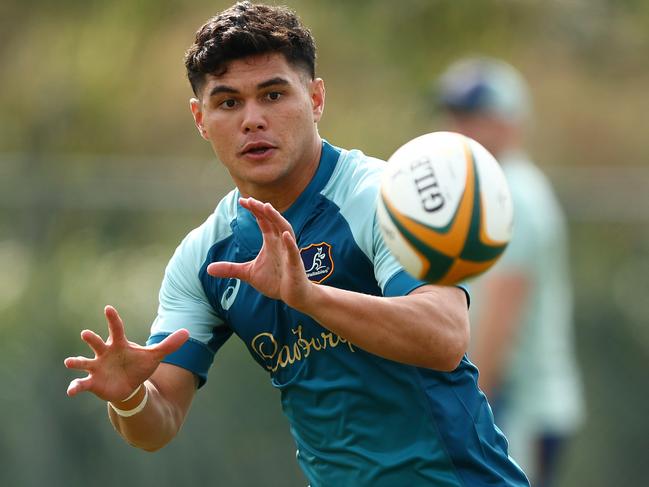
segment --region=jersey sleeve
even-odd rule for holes
[[[209,302],[199,278],[199,272],[204,258],[201,251],[199,228],[188,235],[176,250],[167,266],[159,294],[158,314],[151,327],[151,333],[146,345],[158,343],[174,331],[185,327],[190,333],[190,338],[180,349],[166,357],[163,362],[176,365],[191,371],[199,377],[199,385],[203,385],[207,379],[207,373],[219,348],[231,335],[232,331],[217,314]]]

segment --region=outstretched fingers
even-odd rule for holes
[[[161,359],[170,354],[178,350],[189,338],[189,331],[185,329],[180,329],[175,331],[159,343],[150,347],[150,349],[155,350]]]
[[[293,238],[295,237],[293,229],[291,225],[285,217],[270,204],[266,203],[263,208],[263,212],[269,222],[275,226],[280,234],[282,234],[285,232],[289,232]]]
[[[293,235],[293,230],[290,224],[279,211],[278,211],[269,203],[263,203],[251,197],[240,199],[240,204],[245,208],[252,212],[256,218],[261,230],[263,234],[272,234],[280,238],[283,231],[288,231]]]
[[[68,385],[67,394],[70,398],[78,394],[78,393],[90,390],[92,386],[92,377],[89,375],[88,377],[75,379]]]
[[[283,283],[282,288],[282,298],[288,305],[298,309],[304,304],[310,301],[309,295],[313,287],[318,287],[311,283],[306,274],[304,265],[295,239],[291,233],[285,231],[282,235],[282,242],[284,246],[286,259],[286,279]]]
[[[64,364],[67,368],[71,369],[86,370],[90,370],[93,366],[95,362],[95,359],[91,359],[84,357],[69,357],[64,360]]]
[[[124,330],[124,326],[122,321],[117,311],[114,307],[107,305],[104,310],[104,313],[108,324],[109,334],[108,342],[112,343],[116,343],[127,342]]]
[[[283,244],[285,246],[288,263],[291,267],[297,267],[301,270],[304,269],[304,264],[301,257],[294,235],[290,232],[284,231],[282,235]]]
[[[248,278],[250,262],[244,263],[237,263],[222,261],[224,262],[216,262],[209,264],[206,270],[208,274],[214,277],[239,279],[246,281]]]
[[[101,355],[105,352],[107,348],[106,344],[101,337],[94,332],[90,330],[83,330],[81,333],[81,337],[83,341],[87,343],[97,356]]]
[[[256,220],[260,230],[264,236],[265,239],[271,236],[279,236],[277,229],[268,219],[265,214],[264,209],[265,204],[258,201],[253,198],[241,198],[240,201],[241,205],[252,213]]]

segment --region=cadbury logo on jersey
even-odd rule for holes
[[[313,244],[299,250],[305,269],[308,278],[313,282],[320,283],[329,277],[333,272],[334,264],[331,252],[331,245],[322,241],[321,243]]]

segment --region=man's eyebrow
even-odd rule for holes
[[[258,90],[264,89],[272,86],[283,85],[290,85],[289,81],[284,78],[280,77],[274,77],[262,82],[257,85]],[[226,85],[215,85],[209,93],[209,97],[224,93],[229,94],[240,94],[239,90]]]
[[[289,81],[281,77],[275,77],[260,83],[257,85],[257,89],[262,89],[277,85],[289,85]]]
[[[236,94],[240,93],[239,92],[239,91],[231,87],[224,85],[215,85],[217,86],[213,87],[209,94],[210,97],[214,96],[221,93]]]

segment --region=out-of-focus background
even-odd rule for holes
[[[279,396],[236,338],[229,341],[217,356],[207,386],[200,391],[180,436],[162,451],[150,455],[127,446],[111,429],[103,403],[90,395],[67,399],[65,388],[75,374],[62,367],[65,356],[89,353],[78,331],[89,327],[106,334],[101,308],[108,302],[120,309],[132,341],[144,342],[156,310],[157,293],[165,264],[182,237],[205,219],[221,196],[232,187],[229,179],[195,129],[188,108],[189,91],[182,60],[197,28],[230,1],[139,0],[85,1],[5,0],[0,5],[0,414],[0,486],[208,485],[302,487],[306,484],[295,462],[293,443],[280,410]],[[472,54],[498,56],[519,68],[529,81],[535,98],[536,122],[531,141],[531,153],[553,181],[571,223],[572,268],[576,290],[576,338],[578,357],[584,376],[588,419],[572,444],[561,470],[561,485],[597,487],[649,485],[649,384],[646,371],[649,361],[649,227],[649,3],[645,0],[481,1],[385,0],[286,0],[312,29],[319,46],[318,74],[327,82],[327,106],[320,133],[333,143],[386,159],[403,142],[438,126],[428,94],[431,81],[456,57]]]

